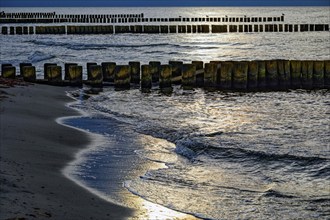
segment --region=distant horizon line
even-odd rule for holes
[[[155,8],[160,7],[176,7],[180,8],[180,7],[184,8],[193,7],[330,7],[330,5],[233,5],[225,6],[219,5],[209,6],[211,5],[203,6],[199,5],[193,6],[195,5],[189,6],[177,6],[173,5],[161,6],[154,6],[150,5],[152,6],[0,6],[2,8],[27,8],[31,7],[40,8],[72,8],[70,7],[79,8],[84,8],[88,7],[95,8],[105,7],[120,8],[131,8],[129,7],[136,8],[146,8],[151,7]]]

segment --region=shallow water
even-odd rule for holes
[[[162,95],[155,87],[150,94],[143,94],[137,88],[127,91],[117,92],[107,87],[103,93],[71,105],[84,111],[90,116],[66,121],[71,125],[103,135],[104,139],[92,149],[84,153],[79,160],[71,164],[71,176],[84,185],[95,190],[104,197],[125,205],[144,210],[134,218],[156,218],[146,207],[153,203],[165,206],[171,209],[209,219],[326,219],[330,217],[330,157],[329,153],[330,97],[329,90],[309,91],[301,90],[286,92],[252,93],[238,93],[206,92],[200,89],[185,92],[177,86],[171,96]],[[329,32],[303,32],[299,33],[250,33],[202,34],[140,35],[125,34],[109,36],[103,35],[75,36],[0,36],[1,46],[1,63],[31,62],[36,65],[41,78],[43,63],[48,62],[64,63],[75,62],[85,66],[87,62],[97,62],[114,61],[121,65],[136,60],[146,63],[155,59],[165,64],[170,60],[190,61],[276,59],[330,59]],[[270,15],[279,16],[284,12],[287,23],[330,23],[329,7],[321,8],[155,8],[112,9],[106,8],[80,9],[93,13],[144,13],[146,18],[167,12],[168,16],[229,15],[266,16]],[[42,10],[68,13],[76,9],[54,8]],[[136,198],[144,198],[152,203],[135,205]],[[164,210],[156,216],[168,216]],[[139,196],[134,197],[128,190]]]
[[[236,93],[208,93],[198,89],[194,91],[183,91],[178,87],[171,96],[160,95],[157,89],[147,96],[136,89],[123,92],[106,91],[100,95],[89,99],[77,107],[94,114],[94,118],[102,117],[101,125],[114,118],[125,123],[129,129],[125,133],[140,133],[167,140],[174,144],[158,141],[146,140],[143,136],[135,139],[136,153],[145,161],[153,161],[165,163],[167,167],[150,171],[136,179],[127,178],[124,185],[132,192],[158,204],[204,218],[217,219],[245,218],[276,219],[281,216],[288,218],[326,218],[330,213],[329,204],[330,200],[329,125],[330,120],[329,113],[330,95],[328,91],[302,91],[240,94]],[[107,155],[113,146],[111,144],[98,154]],[[96,132],[109,134],[113,132],[100,128]],[[93,169],[81,168],[85,172],[95,174]],[[88,158],[98,158],[92,153]]]

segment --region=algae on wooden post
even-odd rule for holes
[[[57,66],[57,64],[55,63],[45,63],[44,66],[44,79],[48,79],[48,77],[50,74],[48,71],[48,67],[51,66]]]
[[[23,66],[21,71],[21,75],[23,76],[24,81],[31,82],[35,82],[36,80],[36,68],[33,66]]]
[[[48,74],[47,78],[49,82],[54,83],[58,83],[62,81],[62,68],[61,66],[49,65],[47,68],[47,74]]]
[[[102,67],[99,65],[91,65],[90,68],[90,75],[89,82],[91,86],[96,87],[102,87],[103,81]]]
[[[2,65],[2,77],[5,78],[9,78],[14,79],[16,75],[16,69],[15,67],[10,65],[11,66],[7,65]]]
[[[20,70],[20,74],[22,77],[23,67],[28,66],[32,66],[32,64],[30,63],[20,63],[19,66]]]
[[[78,86],[82,85],[82,66],[74,65],[70,65],[68,68],[68,80],[69,80],[71,85],[78,85]]]
[[[114,78],[115,89],[118,90],[129,89],[130,87],[131,76],[130,75],[130,66],[128,65],[117,65],[115,69],[115,80]]]
[[[69,68],[70,66],[74,66],[78,64],[75,63],[67,63],[63,64],[65,65],[65,74],[64,78],[65,80],[69,80],[70,78]]]
[[[160,70],[159,86],[162,92],[167,93],[172,92],[173,88],[172,87],[172,66],[170,65],[161,65]]]
[[[103,62],[101,63],[103,76],[103,81],[108,82],[114,82],[114,77],[115,73],[116,63],[114,62]]]

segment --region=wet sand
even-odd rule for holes
[[[65,103],[72,101],[65,93],[69,88],[47,86],[43,85],[30,85],[7,88],[0,87],[0,205],[0,219],[49,219],[124,219],[132,215],[133,210],[113,204],[98,197],[65,177],[61,171],[74,157],[77,152],[87,146],[91,141],[87,134],[78,130],[69,128],[56,123],[56,118],[61,117],[78,115],[78,112],[65,106]]]

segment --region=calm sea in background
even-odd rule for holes
[[[185,91],[176,86],[171,96],[162,95],[155,87],[150,94],[142,94],[138,88],[119,92],[107,87],[103,92],[88,99],[80,99],[81,89],[70,94],[79,98],[70,106],[85,111],[86,116],[64,120],[66,124],[102,135],[91,148],[82,152],[66,169],[68,176],[102,197],[123,205],[144,210],[132,218],[173,218],[164,211],[157,211],[156,204],[181,212],[208,219],[330,219],[330,94],[328,90],[311,91],[299,90],[287,92],[232,93],[214,92],[210,93],[199,89]],[[140,61],[143,65],[153,60],[165,63],[171,60],[191,61],[277,59],[330,59],[330,32],[304,32],[299,33],[255,33],[138,35],[134,34],[69,36],[63,35],[0,36],[1,48],[1,63],[11,63],[17,65],[21,62],[31,62],[36,66],[40,78],[44,62],[54,62],[62,65],[66,62],[74,62],[86,66],[86,62],[106,62],[113,61],[124,65],[131,61]],[[330,24],[330,7],[247,8],[5,8],[0,10],[24,12],[41,11],[74,14],[125,14],[144,13],[144,17],[158,17],[240,16],[278,16],[285,13],[285,23]],[[146,200],[152,203],[135,204]]]

